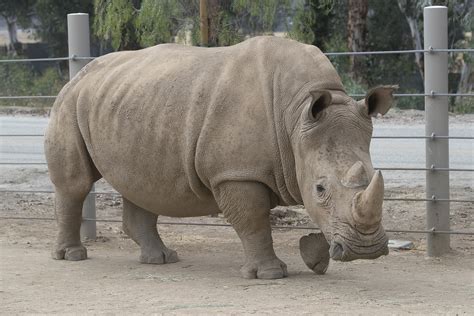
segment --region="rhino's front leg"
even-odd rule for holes
[[[242,242],[246,258],[246,262],[242,268],[241,272],[244,278],[276,279],[288,276],[286,264],[277,257],[274,251],[269,218],[270,208],[270,192],[267,187],[260,183],[248,182],[225,182],[216,189],[216,195],[217,201],[222,211],[227,219],[232,225],[236,231]]]
[[[170,249],[165,246],[158,233],[156,225],[157,221],[157,215],[137,206],[125,198],[123,198],[123,229],[141,248],[141,254],[138,260],[142,263],[159,264],[178,262],[178,257],[176,251]]]

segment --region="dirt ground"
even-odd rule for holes
[[[391,250],[390,255],[374,260],[361,260],[345,263],[331,261],[328,271],[324,276],[316,275],[305,266],[299,254],[298,243],[300,237],[313,230],[289,228],[312,226],[302,208],[281,208],[272,211],[272,224],[288,228],[274,228],[274,241],[277,255],[288,264],[289,277],[281,280],[247,280],[240,277],[239,270],[243,262],[242,248],[236,234],[230,227],[212,226],[184,226],[160,224],[158,229],[168,246],[178,251],[180,263],[159,266],[138,264],[139,248],[123,233],[120,222],[97,222],[98,239],[86,242],[90,259],[79,262],[55,261],[49,257],[55,237],[56,223],[50,219],[54,217],[53,195],[44,193],[0,193],[0,291],[0,315],[25,314],[164,314],[168,315],[249,314],[305,315],[314,314],[417,314],[474,315],[474,235],[451,235],[452,253],[441,258],[426,258],[426,239],[424,234],[389,233],[390,239],[410,240],[415,244],[412,250]],[[420,202],[385,201],[384,206],[384,226],[388,229],[425,229],[425,203]],[[49,186],[47,171],[45,167],[1,167],[0,172],[0,189],[23,190]],[[117,221],[121,219],[122,198],[112,195],[99,194],[97,198],[97,218]],[[451,225],[453,230],[474,231],[472,204],[451,203]],[[385,197],[424,197],[423,187],[389,187]],[[202,217],[187,219],[160,218],[161,221],[225,224],[223,217]],[[451,188],[451,198],[470,199],[474,196],[473,187],[454,187]],[[96,185],[99,192],[110,189],[103,180]],[[8,219],[4,217],[33,217],[39,220]]]
[[[415,248],[411,250],[392,250],[389,255],[372,261],[362,260],[347,263],[331,262],[327,275],[317,276],[305,266],[299,254],[298,239],[312,230],[288,229],[274,229],[275,252],[288,264],[289,277],[281,280],[247,280],[240,278],[239,269],[243,261],[241,245],[234,231],[228,227],[159,225],[162,236],[169,246],[177,250],[181,260],[179,263],[161,266],[138,264],[139,248],[122,232],[120,222],[98,222],[98,240],[86,242],[89,254],[89,260],[78,262],[54,261],[50,257],[56,229],[54,220],[39,220],[1,219],[0,224],[0,313],[7,315],[28,313],[39,314],[57,313],[92,314],[290,314],[364,314],[368,313],[389,314],[474,314],[474,236],[451,236],[453,252],[444,258],[430,259],[425,256],[425,235],[389,234],[390,239],[413,240]],[[52,218],[54,214],[52,194],[0,193],[0,216]],[[424,203],[390,202],[384,203],[385,228],[424,229]],[[273,211],[272,222],[280,226],[311,226],[303,210],[296,208],[281,208]],[[99,195],[97,199],[98,217],[102,219],[121,220],[121,198],[113,195]],[[473,230],[472,210],[464,204],[452,204],[452,229]],[[10,173],[15,180],[5,177],[12,188],[33,177],[35,185],[48,175],[45,169],[27,169],[28,177],[20,178],[21,169]],[[226,223],[223,218],[202,217],[189,219],[162,218],[161,221],[208,223]],[[389,196],[419,196],[422,188],[407,190],[400,188],[389,191]],[[473,197],[472,188],[458,188],[453,192],[456,197]],[[106,189],[105,183],[98,183],[98,190]]]

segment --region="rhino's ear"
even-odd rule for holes
[[[325,90],[317,90],[319,91],[314,91],[310,92],[311,96],[311,102],[308,109],[308,116],[310,120],[314,120],[318,119],[320,113],[331,104],[332,98],[330,92]]]
[[[393,85],[389,86],[379,86],[372,89],[367,92],[365,99],[358,101],[358,105],[365,107],[366,113],[371,116],[377,116],[377,114],[386,114],[391,107],[393,103],[393,92],[398,89],[398,85]]]

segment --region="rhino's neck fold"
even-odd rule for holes
[[[287,193],[288,197],[281,194],[287,204],[303,204],[302,194],[297,181],[296,169],[294,151],[296,147],[292,142],[298,141],[298,139],[292,139],[297,131],[299,119],[303,110],[305,102],[310,97],[310,91],[327,90],[339,91],[344,92],[339,85],[328,85],[327,83],[313,82],[307,82],[296,92],[286,106],[279,104],[274,107],[275,125],[275,129],[277,137],[277,146],[279,153],[283,178],[280,183],[277,177],[277,186],[283,185],[285,189],[280,189],[280,193]],[[284,98],[277,98],[278,101]],[[278,89],[273,90],[278,92]]]
[[[273,108],[273,120],[275,123],[276,145],[279,155],[280,161],[279,168],[281,172],[276,172],[275,175],[277,184],[281,197],[285,203],[290,205],[299,204],[303,204],[301,191],[298,185],[296,173],[295,159],[293,147],[291,141],[291,133],[296,126],[299,117],[301,113],[304,101],[308,98],[310,90],[317,90],[320,84],[312,82],[307,83],[302,85],[301,88],[289,98],[282,93],[280,86],[282,82],[278,73],[276,73],[274,79],[274,100],[286,100],[281,103],[275,102]]]
[[[295,127],[302,109],[302,103],[310,96],[310,91],[322,89],[344,91],[341,81],[334,68],[321,51],[313,46],[293,42],[294,45],[285,49],[273,49],[269,51],[269,43],[261,47],[262,51],[267,50],[270,54],[260,54],[258,62],[260,81],[264,83],[263,95],[267,118],[275,132],[271,134],[272,146],[277,153],[273,163],[275,182],[278,194],[282,202],[289,205],[302,204],[303,202],[296,174],[294,153],[289,131],[292,131]],[[292,121],[292,126],[286,125]]]
[[[271,106],[267,108],[267,115],[269,115],[269,121],[274,123],[273,127],[275,132],[273,142],[277,150],[279,159],[275,163],[275,179],[279,195],[283,203],[289,205],[302,204],[301,194],[297,182],[295,168],[295,161],[289,137],[286,131],[284,114],[285,110],[284,105],[278,102],[284,100],[284,98],[281,94],[281,73],[277,70],[273,75],[273,90]]]

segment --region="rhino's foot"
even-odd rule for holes
[[[153,264],[157,264],[174,263],[179,261],[179,259],[176,251],[166,248],[153,248],[149,249],[142,249],[141,254],[139,258],[139,263]]]
[[[243,277],[247,279],[256,279],[254,278],[263,279],[276,279],[283,278],[288,276],[287,268],[286,264],[277,258],[271,260],[257,263],[258,262],[249,262],[244,265],[240,270]]]
[[[53,250],[52,255],[53,259],[60,260],[76,261],[83,260],[87,259],[87,250],[84,246],[80,245],[79,246],[61,247],[59,247]]]
[[[307,266],[317,274],[325,274],[329,265],[330,258],[329,251],[329,245],[326,240],[322,233],[311,233],[310,235],[304,236],[300,239],[300,253],[303,260]]]

